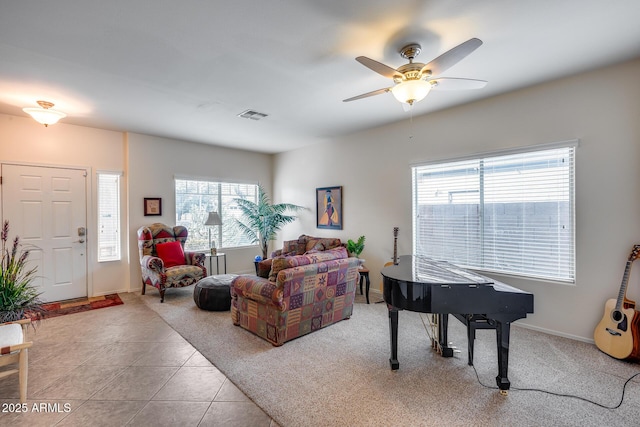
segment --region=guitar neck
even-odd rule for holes
[[[394,233],[394,242],[393,259],[393,263],[394,265],[398,265],[397,254],[397,239],[399,228],[395,226],[393,231]]]
[[[626,289],[628,284],[629,276],[633,260],[628,260],[625,268],[621,285],[616,303],[616,310],[620,310],[623,304],[624,300],[626,296]]]
[[[393,261],[394,265],[396,265],[398,264],[397,257],[397,238],[394,238],[394,250]]]

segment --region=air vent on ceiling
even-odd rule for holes
[[[239,114],[238,113],[238,117],[245,118],[253,120],[259,120],[264,118],[268,116],[267,114],[262,113],[252,110],[245,110],[245,111]]]

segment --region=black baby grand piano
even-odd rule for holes
[[[458,267],[445,261],[436,261],[425,257],[405,255],[399,257],[397,264],[388,266],[382,269],[384,293],[384,298],[389,310],[391,345],[391,355],[390,362],[392,371],[400,367],[397,357],[398,309],[435,314],[438,336],[434,345],[443,356],[452,357],[453,349],[448,346],[447,336],[448,314],[452,314],[467,326],[469,366],[473,364],[473,345],[476,329],[495,329],[497,338],[498,370],[496,381],[501,393],[505,394],[511,385],[507,377],[510,328],[510,323],[533,312],[533,294],[526,292],[489,278]]]

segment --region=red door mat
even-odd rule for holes
[[[95,297],[83,298],[47,303],[42,306],[47,311],[43,314],[45,318],[55,317],[70,314],[96,309],[114,306],[123,304],[123,302],[117,294],[111,294]]]

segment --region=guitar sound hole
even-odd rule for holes
[[[620,311],[614,310],[611,315],[612,315],[612,319],[616,322],[619,322],[623,319],[623,315]]]

